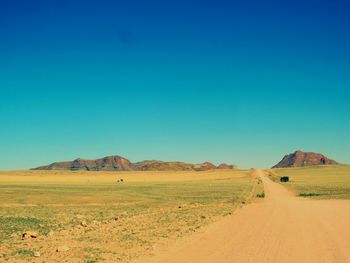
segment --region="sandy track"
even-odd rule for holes
[[[263,202],[249,205],[239,211],[234,215],[212,225],[203,232],[194,235],[187,239],[183,240],[167,250],[156,252],[156,256],[150,259],[149,262],[174,262],[178,263],[195,262],[208,262],[212,263],[237,262],[279,262],[318,262],[339,262],[350,263],[350,201],[336,200],[323,201],[311,200],[295,197],[282,186],[273,182],[261,173],[261,177],[264,183],[266,198]]]

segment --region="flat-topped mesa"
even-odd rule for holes
[[[32,170],[70,170],[75,171],[79,170],[92,171],[129,171],[134,170],[133,164],[128,160],[122,157],[118,156],[109,156],[100,159],[92,160],[87,160],[79,158],[73,161],[65,162],[58,162],[45,166],[37,167]]]
[[[337,162],[333,160],[328,158],[322,154],[318,153],[310,152],[297,151],[293,153],[285,156],[284,157],[278,164],[272,167],[273,168],[279,168],[300,167],[313,166],[324,165],[333,165],[338,164]]]
[[[32,170],[67,170],[76,171],[80,170],[87,171],[204,171],[216,169],[233,169],[234,166],[228,165],[225,166],[221,165],[217,167],[213,164],[209,162],[199,164],[195,164],[182,162],[166,162],[155,160],[132,163],[127,159],[123,157],[119,156],[109,156],[100,159],[92,160],[87,160],[79,158],[73,161],[63,162],[56,162],[52,164],[35,168]]]
[[[88,160],[78,159],[74,161],[73,161],[72,165],[71,170],[79,170],[100,171],[129,171],[134,170],[133,165],[130,161],[122,157],[118,156],[108,156],[110,157],[105,157],[101,159],[93,160]]]

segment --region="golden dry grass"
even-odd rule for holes
[[[350,166],[346,165],[336,165],[332,166],[324,166],[283,169],[277,169],[271,170],[272,180],[278,181],[280,176],[289,176],[291,181],[283,184],[297,195],[306,197],[310,197],[320,199],[350,199]]]
[[[0,247],[2,259],[9,262],[32,261],[34,251],[41,251],[40,261],[53,262],[97,262],[101,261],[118,262],[128,262],[140,256],[151,254],[155,246],[160,246],[197,231],[204,226],[224,216],[232,213],[234,209],[246,202],[261,188],[256,177],[249,171],[218,170],[203,172],[78,172],[56,171],[24,171],[0,172]],[[20,234],[25,230],[33,230],[39,232],[39,238],[21,241]],[[68,245],[71,249],[65,253],[55,251],[59,245]],[[49,231],[54,231],[54,236],[48,236]],[[88,223],[86,227],[80,225],[84,221]],[[117,183],[121,178],[124,182]]]

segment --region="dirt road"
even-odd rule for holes
[[[261,173],[261,177],[264,183],[266,197],[263,202],[249,205],[239,211],[235,214],[211,226],[201,233],[196,234],[164,251],[157,251],[155,257],[151,258],[149,262],[168,262],[184,263],[189,262],[193,263],[200,262],[216,263],[235,262],[257,262],[261,263],[268,262],[300,262],[315,263],[325,262],[329,263],[338,262],[350,263],[350,201],[340,200],[318,201],[295,197],[282,186],[273,182]]]

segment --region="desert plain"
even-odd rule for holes
[[[227,262],[350,262],[350,166],[342,165],[264,170],[253,170],[166,171],[108,172],[74,171],[0,171],[0,262]],[[290,177],[290,183],[280,183],[278,178],[286,175]]]
[[[128,262],[140,257],[152,255],[156,247],[165,246],[182,237],[201,230],[205,226],[221,218],[231,214],[239,207],[252,200],[255,191],[262,191],[262,186],[257,177],[253,176],[250,171],[227,170],[200,172],[122,172],[52,171],[22,171],[0,172],[0,261],[11,262],[101,262]],[[35,232],[37,237],[22,240],[22,235],[27,231]],[[64,251],[56,252],[64,246]],[[33,257],[35,252],[38,257]]]

